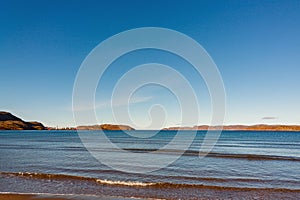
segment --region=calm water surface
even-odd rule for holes
[[[209,155],[202,159],[198,158],[198,152],[206,132],[199,131],[191,147],[177,161],[165,168],[146,174],[128,173],[117,171],[102,164],[89,153],[82,143],[76,131],[0,131],[0,192],[26,193],[79,194],[133,197],[145,197],[173,199],[182,198],[190,199],[199,197],[199,188],[229,188],[262,189],[266,190],[273,189],[280,191],[300,191],[300,132],[252,132],[224,131],[213,150]],[[176,131],[162,131],[153,137],[142,139],[129,136],[120,131],[107,131],[110,140],[120,147],[129,151],[147,153],[160,148],[166,144],[176,135]],[[157,156],[167,157],[179,153],[174,149],[170,149]],[[152,135],[152,131],[135,131],[135,134]],[[98,131],[87,131],[85,136],[92,137]],[[111,151],[104,151],[100,153],[109,155]]]

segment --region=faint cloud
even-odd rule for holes
[[[155,97],[149,96],[143,97],[139,96],[141,97],[133,97],[129,99],[126,98],[124,99],[115,100],[113,104],[113,106],[111,100],[103,102],[96,104],[95,108],[101,109],[111,107],[127,106],[135,104],[142,103],[146,102],[154,98]]]
[[[274,120],[279,118],[276,117],[272,117],[268,116],[270,117],[263,117],[262,120]]]
[[[95,103],[95,107],[91,107],[83,105],[79,107],[79,105],[76,110],[77,111],[87,111],[97,109],[102,109],[114,107],[127,106],[133,105],[146,102],[154,98],[153,96],[136,96],[138,97],[133,97],[129,99],[125,98],[123,99],[119,99],[114,101],[113,105],[112,106],[112,101],[110,100],[103,101]],[[72,108],[71,106],[71,110],[75,110]]]

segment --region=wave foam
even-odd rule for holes
[[[96,182],[101,184],[116,185],[132,186],[141,186],[143,187],[148,186],[155,185],[155,183],[147,183],[141,182],[125,181],[115,181],[109,180],[103,179],[105,180],[99,179],[97,179]]]

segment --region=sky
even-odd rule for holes
[[[283,1],[173,1],[55,1],[10,1],[0,0],[0,67],[1,71],[0,88],[1,93],[0,110],[8,111],[28,121],[37,120],[48,126],[56,126],[63,127],[76,125],[73,118],[72,103],[73,86],[79,69],[86,56],[101,42],[114,35],[130,29],[144,27],[162,27],[178,31],[191,37],[204,47],[216,64],[222,77],[226,92],[226,111],[225,124],[300,124],[300,15],[300,2],[291,0]],[[160,126],[195,125],[187,123],[180,124],[180,104],[172,92],[157,85],[147,85],[134,92],[129,104],[131,120],[120,114],[117,121],[113,117],[110,106],[112,90],[122,75],[134,67],[144,63],[163,63],[177,70],[188,79],[198,99],[200,110],[199,124],[210,124],[211,113],[210,97],[203,80],[192,70],[190,65],[175,55],[165,52],[149,49],[130,53],[117,59],[108,69],[99,83],[95,96],[96,115],[99,123],[124,123],[140,128],[156,128]],[[177,79],[168,74],[159,74],[159,78],[168,80],[177,87],[183,89]],[[116,100],[116,109],[127,107],[128,99],[120,97]],[[157,112],[156,118],[151,119],[151,112]],[[162,106],[168,114],[163,113]],[[151,120],[157,121],[151,125]]]

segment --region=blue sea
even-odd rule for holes
[[[0,131],[0,193],[27,194],[50,194],[73,195],[78,197],[111,198],[173,199],[300,199],[300,132],[266,132],[244,131],[223,131],[218,141],[211,151],[204,158],[199,157],[199,150],[205,136],[206,131],[198,131],[196,136],[191,145],[186,151],[171,148],[152,155],[154,163],[156,156],[166,160],[175,156],[180,157],[169,165],[157,170],[144,173],[123,171],[107,166],[93,156],[84,145],[76,131],[53,131]],[[132,131],[133,135],[143,135],[143,137],[135,137],[120,131],[104,131],[112,143],[116,144],[116,148],[120,148],[129,152],[143,154],[157,151],[171,141],[176,135],[177,131],[161,131],[154,135],[152,131]],[[104,157],[111,157],[116,149],[104,149],[100,141],[97,151]],[[95,131],[84,131],[85,138],[92,138],[99,133]],[[139,169],[147,171],[148,164],[139,165]],[[121,156],[115,163],[120,162],[125,158]],[[191,132],[183,131],[187,136]]]

